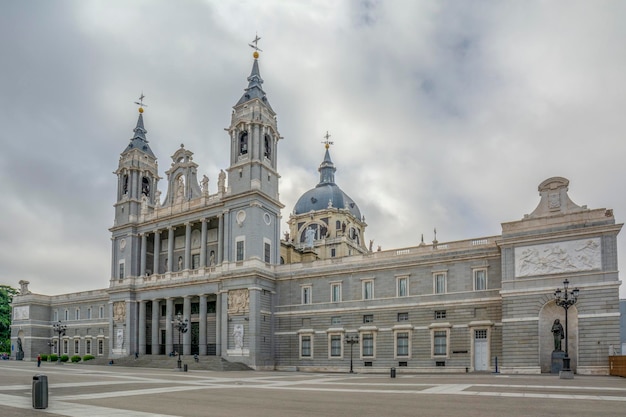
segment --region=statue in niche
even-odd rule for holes
[[[204,196],[207,196],[209,194],[209,190],[208,186],[209,182],[209,178],[205,175],[203,175],[203,178],[201,182],[202,186],[202,192]]]
[[[317,231],[310,227],[309,225],[307,229],[305,232],[305,246],[308,247],[312,248],[314,245],[314,241],[316,232]]]
[[[125,319],[126,311],[126,306],[124,301],[119,301],[114,303],[113,309],[114,317],[114,321],[122,321]]]
[[[123,329],[119,328],[121,329],[117,329],[116,336],[116,348],[120,349],[123,348],[124,336],[124,334]]]
[[[185,192],[184,188],[185,186],[183,177],[182,175],[178,178],[177,189],[177,194],[176,201],[183,201]]]
[[[17,340],[17,346],[18,350],[16,354],[16,360],[23,360],[24,356],[23,346],[22,345],[22,341],[20,337],[18,337]]]
[[[182,256],[179,256],[178,261],[178,271],[181,271],[183,268],[183,260]]]
[[[225,172],[221,169],[219,174],[218,175],[218,192],[223,194],[226,190],[225,184],[226,176]]]
[[[562,340],[565,336],[563,327],[560,323],[560,319],[555,319],[551,329],[554,339],[554,351],[561,351],[562,349],[561,344],[562,346]]]
[[[242,324],[238,324],[234,325],[233,335],[235,347],[235,349],[240,349],[242,350],[244,345],[243,343],[244,333],[244,329]]]
[[[209,266],[214,266],[215,264],[215,252],[212,250],[210,253],[209,262]]]

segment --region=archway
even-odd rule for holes
[[[565,310],[561,307],[557,306],[553,300],[545,304],[542,308],[539,315],[538,330],[540,365],[542,373],[551,373],[552,352],[554,349],[554,338],[551,329],[555,319],[559,319],[565,328]],[[577,368],[578,348],[578,312],[576,306],[571,306],[568,311],[568,352],[571,359],[571,369],[575,372]],[[565,351],[565,339],[561,348]]]

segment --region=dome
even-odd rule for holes
[[[361,213],[356,203],[335,184],[334,179],[334,173],[336,169],[331,159],[327,147],[324,159],[318,170],[320,173],[320,182],[316,187],[308,191],[301,196],[297,202],[294,209],[294,215],[303,214],[312,211],[319,211],[330,207],[349,210],[353,216],[360,220],[362,218]]]

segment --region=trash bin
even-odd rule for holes
[[[47,375],[38,374],[33,377],[32,388],[32,404],[33,408],[38,409],[44,409],[48,407],[48,382]]]
[[[183,370],[184,372],[188,372],[188,364],[184,364],[183,367],[184,369]]]
[[[392,367],[390,371],[390,376],[391,378],[395,378],[396,376],[396,368],[394,367]]]

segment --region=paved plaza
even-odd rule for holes
[[[173,370],[68,364],[60,365],[45,363],[38,369],[33,362],[0,361],[0,416],[71,416],[75,417],[126,416],[138,417],[157,416],[270,416],[274,417],[317,416],[349,416],[370,417],[393,416],[557,416],[623,416],[626,411],[626,378],[577,375],[574,380],[562,380],[552,375],[529,376],[489,374],[399,375],[394,380],[387,375],[365,374],[321,374],[247,371],[235,372],[196,371],[185,373]],[[39,373],[47,375],[49,384],[49,407],[44,410],[33,410],[31,396],[32,378]]]

